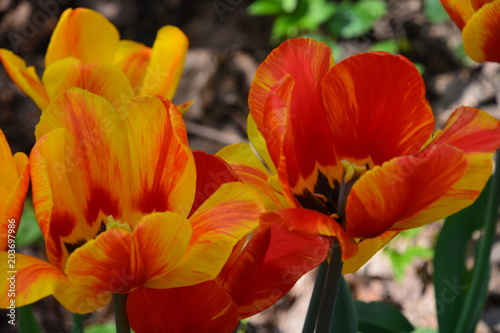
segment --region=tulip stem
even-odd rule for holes
[[[315,328],[318,315],[318,312],[322,294],[326,276],[328,266],[328,262],[325,260],[319,267],[317,274],[315,283],[304,324],[302,333],[313,333]]]
[[[342,260],[342,251],[338,242],[337,239],[333,239],[332,246],[330,252],[330,260],[327,271],[321,300],[316,328],[316,332],[327,333],[331,332],[332,322],[333,317],[342,274],[342,269],[343,265]]]
[[[84,331],[84,320],[83,315],[75,313],[73,313],[72,316],[72,320],[71,333],[83,333]]]
[[[126,310],[126,305],[128,294],[114,294],[113,298],[113,302],[115,315],[116,333],[130,333],[130,326]]]

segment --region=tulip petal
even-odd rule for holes
[[[242,183],[236,182],[223,184],[211,197],[207,199],[189,219],[191,223],[193,232],[189,248],[186,254],[176,268],[171,271],[169,275],[165,276],[165,280],[169,282],[169,287],[185,286],[187,281],[191,284],[202,282],[216,277],[230,255],[233,247],[241,238],[258,226],[259,215],[263,210],[262,204],[256,193]]]
[[[275,165],[269,154],[266,142],[263,136],[259,131],[255,122],[250,114],[248,114],[247,121],[247,132],[249,140],[252,146],[256,150],[258,155],[264,161],[265,165],[272,175],[277,174],[277,170]]]
[[[387,231],[378,236],[374,238],[363,239],[357,243],[358,251],[355,256],[348,259],[344,262],[343,267],[342,273],[345,274],[353,273],[360,269],[363,265],[367,262],[394,237],[399,234],[399,231]]]
[[[54,295],[59,302],[72,312],[77,313],[85,313],[94,311],[109,302],[111,295],[95,295],[73,285],[64,274],[51,264],[40,259],[17,253],[15,256],[15,272],[3,271],[0,277],[0,290],[5,297],[0,298],[0,308],[6,308],[9,304],[10,300],[7,296],[10,285],[8,278],[15,277],[15,303],[16,307],[22,306],[30,304],[50,295]],[[8,256],[7,252],[0,252],[0,259],[7,264]]]
[[[188,47],[188,40],[184,33],[176,27],[172,26],[164,26],[158,31],[156,39],[153,45],[150,61],[145,71],[139,94],[145,94],[158,95],[166,98],[170,100],[174,95],[183,70],[186,55]]]
[[[29,174],[28,157],[23,153],[16,153],[13,157],[5,136],[0,129],[0,169],[3,176],[0,180],[0,197],[5,199],[0,202],[0,251],[6,250],[8,245],[9,238],[13,240],[18,229],[20,220],[29,183]],[[9,224],[14,226],[10,232]]]
[[[151,49],[143,44],[127,40],[121,40],[118,45],[118,48],[115,57],[114,62],[127,77],[135,93],[139,92],[146,69],[151,57]]]
[[[271,213],[267,213],[265,218],[269,218],[273,215],[277,216],[288,225],[290,229],[312,234],[316,234],[333,237],[337,238],[342,249],[342,260],[345,260],[355,255],[357,250],[355,243],[350,239],[339,223],[329,216],[308,209],[296,208],[289,208],[287,209],[278,210]]]
[[[438,133],[429,144],[430,147],[434,144],[447,144],[458,148],[468,154],[482,152],[494,153],[496,149],[500,146],[500,122],[485,112],[481,110],[469,107],[461,106],[454,111],[449,118],[443,130]]]
[[[227,162],[243,182],[259,193],[267,210],[273,210],[286,207],[286,202],[279,191],[271,186],[268,181],[271,176],[261,161],[256,155],[248,143],[238,143],[225,147],[216,154]]]
[[[455,213],[472,204],[477,198],[483,189],[491,175],[492,169],[492,158],[490,153],[484,153],[482,154],[476,154],[467,156],[467,168],[461,178],[447,191],[436,201],[415,215],[410,217],[395,224],[394,228],[404,229],[417,228],[430,222],[439,220]]]
[[[462,36],[464,41],[464,49],[469,56],[474,60],[478,62],[483,62],[487,61],[500,62],[500,1],[495,1],[484,5],[473,15],[464,27]]]
[[[226,270],[222,272],[219,277],[226,275],[224,285],[231,295],[232,299],[237,303],[240,317],[245,318],[269,308],[280,299],[292,288],[299,278],[325,260],[331,244],[326,238],[319,235],[307,234],[297,231],[290,231],[285,224],[274,224],[265,232],[260,232],[250,242],[249,248],[242,253],[230,271]]]
[[[220,285],[213,281],[207,282],[188,287],[183,287],[171,289],[157,289],[141,288],[129,294],[127,302],[127,313],[130,320],[131,327],[136,333],[157,332],[159,327],[165,332],[174,333],[195,332],[218,333],[232,333],[237,326],[239,318],[237,313],[236,306],[227,293]]]
[[[90,92],[101,96],[105,98],[114,105],[118,107],[125,105],[133,96],[133,92],[129,83],[125,75],[117,68],[112,65],[98,63],[84,64],[81,60],[74,58],[66,58],[50,65],[46,70],[42,78],[50,98],[54,98],[61,93],[73,87],[77,87],[88,90]]]
[[[175,267],[188,246],[191,234],[190,224],[183,217],[176,213],[165,212],[152,214],[143,218],[132,233],[121,229],[112,229],[104,232],[95,239],[91,240],[76,250],[69,258],[66,266],[65,273],[74,284],[85,290],[96,293],[108,292],[113,293],[126,293],[140,286],[160,287],[164,284],[168,285],[168,281],[161,281],[164,275]],[[182,285],[190,285],[188,280]]]
[[[159,97],[143,96],[134,98],[126,110],[128,141],[127,145],[130,152],[130,175],[127,180],[127,186],[131,192],[132,201],[130,205],[133,209],[132,216],[126,218],[133,223],[143,215],[156,211],[172,211],[187,216],[191,209],[195,194],[196,176],[195,162],[187,140],[187,133],[183,119],[173,103]]]
[[[340,159],[347,159],[353,162],[370,158],[377,165],[401,155],[417,152],[430,136],[435,128],[432,111],[425,97],[425,85],[418,71],[412,63],[403,57],[380,52],[370,52],[350,57],[333,67],[326,76],[323,84],[324,100],[332,138],[330,144],[334,146]]]
[[[10,77],[19,88],[34,101],[37,106],[42,110],[46,108],[49,103],[49,98],[45,89],[40,80],[40,79],[33,66],[27,67],[25,61],[16,55],[11,51],[4,49],[0,49],[0,60]]]
[[[471,4],[471,1],[457,0],[440,0],[443,6],[452,20],[453,20],[460,30],[463,29],[467,21],[471,18],[475,11]]]
[[[113,61],[119,40],[119,35],[118,31],[112,23],[107,20],[104,16],[96,11],[86,8],[79,8],[75,9],[68,9],[64,11],[52,35],[45,58],[46,69],[55,62],[64,58],[71,57],[80,59],[84,63],[94,62],[103,63],[110,63]]]
[[[35,133],[38,140],[31,154],[34,205],[37,218],[45,238],[49,261],[61,269],[69,253],[81,245],[86,241],[95,237],[109,216],[119,219],[123,218],[123,210],[130,195],[127,191],[129,180],[124,169],[129,158],[126,143],[126,133],[120,123],[119,115],[114,111],[109,102],[99,96],[77,88],[73,88],[55,98],[44,112]]]
[[[232,182],[240,181],[239,177],[229,165],[219,157],[215,155],[205,153],[201,151],[193,151],[193,155],[196,165],[196,194],[194,202],[189,215],[198,209],[200,205],[208,199],[222,184]]]
[[[333,64],[333,58],[327,45],[313,40],[300,38],[286,41],[273,51],[259,67],[251,87],[249,97],[250,112],[259,130],[263,135],[269,146],[270,140],[265,135],[270,135],[268,127],[277,119],[276,114],[286,112],[286,134],[283,144],[283,152],[287,160],[287,171],[291,187],[295,187],[301,179],[306,179],[313,174],[317,164],[327,166],[335,164],[335,156],[329,140],[327,123],[323,108],[321,85],[324,76]],[[287,110],[278,104],[275,96],[268,100],[270,93],[277,84],[282,86],[274,89],[274,94],[280,97]],[[277,149],[269,150],[276,167],[279,158],[275,156]],[[269,115],[269,110],[279,106],[275,113]],[[293,86],[285,81],[293,80]],[[273,140],[284,140],[280,136]],[[291,79],[284,79],[287,75]]]
[[[365,174],[355,183],[348,197],[346,211],[346,224],[349,235],[354,238],[373,238],[392,228],[398,222],[411,217],[428,208],[450,190],[465,173],[468,165],[466,157],[462,151],[447,145],[437,145],[415,156],[402,156],[385,163],[380,167],[376,167]],[[399,225],[396,229],[407,229],[403,225]],[[429,220],[424,223],[434,222]],[[417,227],[413,225],[407,228]]]

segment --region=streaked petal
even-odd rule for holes
[[[52,63],[67,57],[72,57],[80,59],[85,63],[93,62],[108,63],[112,63],[119,41],[119,34],[117,29],[101,14],[96,11],[86,8],[78,8],[76,9],[68,9],[63,12],[50,40],[45,58],[45,64],[47,69]]]
[[[327,123],[323,108],[321,85],[324,76],[333,64],[333,60],[330,50],[326,44],[307,39],[292,39],[284,42],[270,54],[258,69],[250,90],[249,99],[250,112],[259,130],[270,144],[269,138],[265,136],[270,134],[268,126],[276,119],[276,115],[269,115],[269,108],[273,109],[278,104],[275,96],[268,100],[271,90],[279,83],[283,88],[275,88],[274,94],[279,96],[286,107],[286,111],[280,106],[275,112],[286,112],[287,127],[285,139],[283,145],[283,153],[286,157],[290,184],[293,188],[301,179],[305,179],[313,173],[317,163],[324,166],[335,164],[335,157],[329,140]],[[270,150],[271,155],[276,166],[277,162],[276,153]],[[284,83],[282,79],[293,82],[293,91],[290,83]],[[284,79],[287,75],[291,79]]]
[[[120,120],[108,101],[101,97],[77,88],[73,88],[57,97],[44,112],[36,129],[37,142],[30,156],[32,167],[33,195],[35,211],[46,242],[49,261],[61,269],[69,253],[89,239],[93,239],[101,228],[109,215],[117,219],[122,219],[128,192],[121,189],[128,189],[129,180],[123,170],[128,160],[126,137],[123,126],[117,126]]]
[[[492,172],[492,153],[483,153],[480,154],[467,155],[467,168],[461,178],[437,200],[423,210],[412,216],[395,224],[394,228],[406,229],[415,228],[451,215],[472,204],[477,198],[483,189]]]
[[[215,278],[222,268],[231,253],[233,246],[244,236],[258,226],[259,216],[263,210],[263,206],[257,194],[248,187],[240,182],[222,184],[219,189],[199,207],[189,219],[191,223],[193,232],[188,251],[177,267],[164,279],[170,282],[170,287],[182,286],[188,283],[193,284]]]
[[[8,245],[8,238],[14,239],[16,233],[19,226],[20,220],[29,183],[29,169],[27,156],[23,153],[16,153],[13,157],[5,136],[0,129],[0,170],[3,176],[0,179],[0,198],[4,199],[0,203],[0,251],[6,250]],[[9,224],[15,226],[9,234]]]
[[[496,62],[500,62],[500,1],[495,1],[484,5],[477,11],[467,23],[463,30],[464,49],[469,56],[474,60],[478,62],[492,61]]]
[[[139,94],[147,94],[158,95],[171,100],[174,95],[183,69],[189,43],[187,38],[181,30],[173,26],[164,26],[158,32],[152,50],[150,61],[145,71]]]
[[[355,243],[350,239],[342,227],[332,218],[326,215],[311,210],[299,208],[290,208],[286,209],[278,210],[271,213],[267,213],[265,218],[271,218],[272,215],[278,216],[281,220],[287,224],[290,229],[304,232],[312,234],[316,234],[333,237],[337,238],[342,249],[342,259],[345,260],[355,255],[357,250]]]
[[[324,101],[332,139],[331,143],[334,147],[340,159],[361,160],[371,157],[376,166],[395,157],[418,151],[434,131],[434,123],[432,111],[425,97],[425,85],[417,69],[410,61],[403,57],[380,52],[370,52],[350,57],[333,67],[326,76],[323,83]]]
[[[467,0],[468,1],[460,0],[440,0],[443,6],[452,20],[453,20],[460,30],[463,29],[467,21],[471,18],[475,11],[471,4],[471,1]]]
[[[354,238],[373,238],[392,228],[398,222],[411,217],[428,208],[453,187],[456,182],[464,175],[467,169],[467,159],[463,152],[456,148],[446,145],[437,145],[415,156],[402,156],[385,163],[381,167],[377,166],[361,177],[354,185],[347,199],[346,216],[346,225],[348,234]],[[432,223],[433,219],[425,222]]]
[[[218,333],[232,333],[238,324],[238,317],[236,306],[227,293],[221,286],[213,281],[209,281],[194,286],[169,289],[155,289],[141,288],[129,294],[127,302],[127,313],[130,320],[131,328],[138,333],[157,332],[160,326],[164,332],[174,333],[195,332]]]
[[[449,118],[443,130],[438,133],[429,144],[429,146],[436,144],[446,144],[454,146],[462,150],[468,154],[472,153],[485,152],[493,153],[500,145],[500,122],[496,119],[485,112],[481,110],[465,106],[461,106],[454,111]]]
[[[195,194],[196,176],[195,162],[187,140],[187,134],[183,118],[176,108],[174,104],[162,98],[150,96],[143,96],[134,98],[126,109],[126,120],[128,136],[128,148],[130,152],[130,174],[127,180],[127,187],[132,199],[131,206],[133,210],[132,215],[126,219],[133,223],[139,219],[142,215],[157,211],[175,211],[186,217],[191,209]]]
[[[11,51],[4,49],[0,49],[0,59],[6,71],[14,82],[24,93],[30,97],[41,110],[45,109],[49,103],[49,98],[45,89],[40,80],[33,66],[27,67],[25,61],[16,55]]]
[[[232,299],[237,303],[240,317],[245,318],[269,308],[287,293],[300,277],[318,265],[326,259],[331,243],[324,237],[317,235],[307,234],[297,231],[290,231],[285,224],[275,224],[270,228],[256,235],[231,269],[222,272],[218,279],[224,274],[228,277],[224,280],[224,285],[231,295]]]
[[[270,156],[268,151],[266,142],[265,142],[264,138],[257,128],[257,126],[251,115],[252,114],[248,114],[247,121],[247,132],[249,140],[252,146],[257,152],[259,156],[263,160],[272,175],[277,174],[277,170],[275,165]]]
[[[42,80],[47,90],[48,95],[52,98],[73,87],[85,89],[92,93],[99,95],[105,98],[114,105],[118,107],[125,105],[133,96],[133,91],[124,73],[113,65],[97,63],[85,64],[80,60],[75,58],[65,58],[50,65],[45,71]]]
[[[345,274],[353,273],[360,269],[364,264],[370,260],[372,256],[385,246],[392,238],[399,234],[399,231],[387,231],[376,237],[372,238],[364,239],[357,243],[358,249],[356,255],[344,261],[342,273]]]
[[[472,17],[467,23],[463,30],[464,48],[467,54],[474,60],[480,62],[491,61],[500,62],[500,51],[498,46],[500,43],[500,37],[498,33],[500,30],[500,2],[496,1],[490,3],[484,4]]]
[[[76,250],[68,259],[65,272],[71,281],[76,285],[85,290],[96,293],[108,292],[113,293],[125,293],[144,285],[156,287],[168,284],[168,281],[161,281],[164,275],[176,265],[188,246],[191,234],[190,224],[179,214],[168,212],[148,215],[141,220],[132,233],[119,229],[112,229],[104,232],[95,239],[88,242]]]
[[[151,55],[151,49],[143,44],[128,40],[121,40],[118,45],[118,48],[115,57],[114,62],[127,77],[135,93],[137,93],[141,87],[142,81],[145,74],[146,68],[149,63]]]
[[[64,274],[51,264],[40,259],[16,253],[15,284],[15,302],[16,307],[30,304],[50,295],[54,295],[58,301],[69,310],[76,313],[85,313],[94,311],[109,302],[111,295],[95,295],[73,285]],[[0,275],[0,290],[5,297],[0,298],[0,308],[6,308],[11,300],[7,297],[10,284],[9,277],[14,274],[4,270]],[[0,259],[7,264],[8,256],[7,252],[0,252]]]
[[[238,143],[225,147],[216,154],[232,166],[232,168],[243,182],[259,193],[267,210],[273,210],[286,207],[286,202],[279,190],[272,187],[268,181],[270,174],[260,160],[256,155],[248,143]]]

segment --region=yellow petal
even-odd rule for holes
[[[171,100],[174,95],[181,76],[188,47],[188,39],[181,30],[173,26],[164,26],[158,31],[157,36],[152,48],[151,58],[146,70],[141,86],[139,90],[139,94],[147,94],[158,95]]]
[[[122,40],[119,43],[116,55],[115,56],[114,63],[125,73],[135,93],[137,93],[141,87],[142,81],[146,72],[146,69],[151,57],[152,49],[140,43],[134,41]]]
[[[119,40],[119,34],[117,29],[101,14],[93,10],[86,8],[79,8],[75,9],[68,9],[64,11],[53,33],[46,54],[45,61],[46,69],[53,63],[67,57],[72,57],[80,59],[85,63],[93,62],[104,63],[110,63],[113,61]]]
[[[44,73],[42,80],[51,99],[63,92],[73,87],[81,88],[105,98],[116,107],[120,107],[127,104],[129,100],[133,97],[133,92],[129,82],[123,72],[113,65],[97,63],[85,64],[80,60],[75,58],[65,58],[50,65]]]
[[[37,258],[17,253],[15,256],[15,269],[12,271],[3,270],[0,274],[0,291],[3,295],[0,299],[0,308],[8,308],[12,299],[14,299],[16,307],[22,306],[30,304],[50,295],[54,295],[58,301],[70,311],[76,313],[85,313],[94,311],[109,302],[111,295],[95,295],[73,285],[64,274],[51,264]],[[7,263],[10,255],[6,252],[0,252],[0,260]],[[8,296],[11,282],[15,282],[15,296],[11,297]]]
[[[0,58],[7,72],[16,85],[27,95],[33,100],[38,107],[42,110],[46,108],[49,102],[49,98],[46,91],[39,78],[33,66],[27,67],[25,61],[10,51],[5,49],[0,49]]]
[[[242,183],[235,182],[221,185],[219,189],[199,207],[189,219],[192,226],[192,238],[187,252],[176,268],[164,277],[171,287],[186,285],[187,280],[191,284],[199,283],[216,277],[229,257],[233,247],[241,238],[258,226],[259,215],[264,208],[256,193]]]
[[[483,62],[487,61],[500,62],[500,1],[495,1],[483,5],[472,17],[467,23],[463,31],[464,49],[469,56],[474,60],[478,62]]]

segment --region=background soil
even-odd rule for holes
[[[87,7],[96,9],[109,18],[120,30],[122,38],[136,40],[151,46],[159,27],[168,24],[176,25],[186,33],[190,41],[190,48],[183,77],[174,102],[179,103],[195,100],[185,117],[192,148],[214,153],[226,145],[245,140],[248,91],[257,67],[275,46],[269,42],[273,18],[249,16],[246,9],[251,1],[224,1],[231,9],[219,15],[214,6],[216,1],[173,0],[133,1],[52,0],[44,2],[53,4],[49,12],[40,0],[22,1],[0,0],[0,47],[11,49],[18,45],[17,53],[41,72],[43,68],[43,58],[53,29],[62,11],[68,7]],[[500,99],[500,65],[492,63],[463,65],[452,53],[461,42],[460,31],[450,22],[432,25],[423,13],[423,0],[387,0],[390,11],[366,36],[353,40],[339,41],[346,57],[366,50],[377,40],[406,37],[412,47],[402,54],[423,65],[428,98],[434,109],[438,127],[442,126],[453,109],[460,105],[479,107],[499,118],[500,112],[497,103]],[[432,278],[432,261],[420,259],[413,262],[407,270],[401,283],[395,281],[392,266],[385,254],[381,252],[358,273],[346,276],[354,296],[362,301],[383,300],[398,306],[415,326],[435,328],[437,324]],[[34,143],[34,128],[39,119],[40,112],[31,100],[22,94],[0,66],[0,127],[4,132],[14,152],[21,151],[29,153]],[[300,280],[291,292],[273,308],[251,319],[247,332],[300,332],[312,288],[315,271]],[[500,332],[500,245],[498,232],[492,256],[493,269],[489,295],[482,321],[475,332]],[[68,332],[70,315],[50,297],[35,304],[36,316],[46,332]],[[436,223],[428,226],[415,239],[396,239],[391,246],[402,249],[413,244],[432,248],[441,224]],[[112,310],[107,307],[85,317],[87,324],[112,320]],[[22,251],[43,255],[43,248],[32,247]],[[9,331],[2,319],[0,323],[0,332]],[[35,13],[46,13],[44,21]]]

